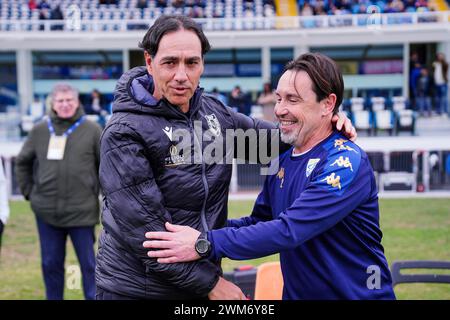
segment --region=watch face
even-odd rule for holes
[[[210,245],[208,241],[204,239],[199,239],[196,243],[196,249],[199,254],[203,254],[208,252],[209,248]]]

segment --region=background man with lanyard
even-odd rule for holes
[[[64,285],[64,267],[66,240],[69,235],[74,246],[81,268],[83,288],[86,299],[95,299],[95,256],[94,249],[95,237],[94,230],[99,218],[99,186],[98,177],[99,155],[99,141],[102,129],[99,125],[86,119],[78,98],[78,92],[68,84],[57,84],[51,93],[52,108],[47,119],[36,124],[31,131],[16,161],[16,173],[18,182],[25,199],[29,200],[36,217],[40,241],[42,264],[47,299],[63,299]]]

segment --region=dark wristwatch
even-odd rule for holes
[[[195,249],[199,256],[203,258],[209,256],[211,249],[211,243],[208,241],[206,232],[202,232],[196,241],[195,245]]]

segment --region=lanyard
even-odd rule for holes
[[[82,116],[79,120],[72,125],[68,130],[63,133],[63,136],[67,137],[85,120],[85,116]],[[48,128],[50,132],[51,135],[55,135],[55,131],[52,125],[50,118],[47,119]]]

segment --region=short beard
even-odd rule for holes
[[[292,132],[288,134],[284,134],[281,130],[280,133],[281,137],[281,141],[287,144],[291,145],[295,145],[299,137],[300,132],[300,128],[298,128]]]

